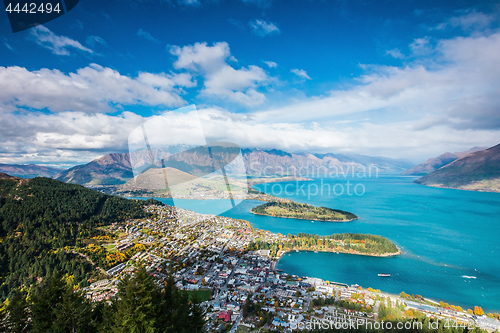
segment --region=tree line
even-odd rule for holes
[[[289,241],[283,245],[287,249],[297,248],[302,249],[313,249],[328,250],[332,251],[339,248],[349,251],[351,249],[361,253],[374,254],[396,253],[399,251],[396,245],[386,238],[377,235],[350,233],[333,234],[328,236],[321,236],[313,234],[300,233],[296,235],[288,235]]]
[[[275,258],[280,250],[289,250],[293,249],[306,250],[311,250],[334,251],[339,249],[347,251],[354,250],[360,253],[379,255],[389,253],[397,253],[399,250],[396,245],[384,237],[376,235],[348,233],[334,234],[327,236],[320,236],[315,234],[299,233],[296,235],[288,234],[286,241],[278,243],[269,243],[263,240],[251,241],[247,248],[248,251],[263,250],[270,250],[270,256]]]

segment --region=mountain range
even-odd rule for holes
[[[45,166],[31,164],[27,165],[20,165],[0,164],[0,172],[2,172],[14,176],[22,178],[32,178],[40,176],[43,177],[51,178],[55,175],[63,170],[63,169],[54,168]]]
[[[402,175],[424,176],[462,157],[474,152],[483,150],[488,147],[474,147],[469,150],[464,152],[457,152],[453,153],[447,152],[437,157],[429,159],[423,163],[413,167],[403,172]]]
[[[289,175],[301,176],[316,175],[340,174],[367,171],[370,167],[374,173],[376,169],[381,172],[400,172],[411,166],[408,162],[382,157],[372,157],[363,155],[291,153],[279,150],[241,149],[245,169],[239,164],[228,167],[235,173],[245,173],[250,176]],[[114,185],[123,184],[134,177],[132,165],[138,166],[137,170],[147,163],[149,153],[154,155],[154,160],[164,162],[164,165],[155,165],[159,168],[170,167],[195,175],[207,174],[212,171],[213,166],[219,159],[212,161],[205,147],[197,147],[177,153],[166,151],[156,150],[151,152],[133,153],[132,162],[130,153],[114,154],[108,154],[85,165],[79,165],[59,173],[53,178],[66,182],[87,185]],[[220,159],[232,160],[234,156],[233,147],[224,147],[226,154],[219,153]],[[210,154],[214,154],[215,149],[213,146]]]
[[[446,153],[413,167],[408,162],[382,157],[374,157],[352,154],[333,154],[291,153],[281,150],[241,149],[241,163],[232,163],[226,166],[227,171],[243,176],[245,174],[251,178],[273,176],[332,176],[370,171],[385,172],[400,172],[404,175],[424,175],[415,182],[428,186],[456,188],[469,190],[500,191],[500,149],[498,145],[492,148],[476,147],[464,152]],[[162,173],[161,169],[169,170],[176,169],[184,173],[195,176],[206,175],[235,159],[240,151],[233,146],[212,146],[211,149],[205,146],[190,148],[188,147],[174,147],[162,150],[141,151],[133,153],[112,153],[82,165],[78,165],[66,170],[34,165],[0,165],[0,172],[24,178],[39,176],[50,177],[65,182],[89,186],[104,185],[120,185],[125,184],[134,177],[134,167],[136,174],[146,172],[151,168],[159,170],[151,174]],[[129,185],[124,185],[120,188],[128,189]],[[153,159],[154,164],[149,163]]]
[[[421,184],[429,186],[481,191],[500,192],[500,144],[488,149],[474,152],[457,159],[435,171],[428,174],[423,177],[416,180],[415,182]]]

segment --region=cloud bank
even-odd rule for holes
[[[469,12],[460,17],[452,18],[438,29],[460,29],[471,32],[465,36],[437,39],[430,36],[422,36],[408,43],[407,49],[391,49],[386,53],[404,63],[399,66],[360,64],[363,73],[344,86],[317,95],[294,94],[293,82],[284,82],[270,76],[263,68],[253,65],[239,65],[226,42],[171,46],[168,51],[174,58],[172,73],[140,73],[135,76],[125,75],[113,69],[93,64],[71,73],[64,73],[55,69],[28,70],[21,67],[0,67],[0,139],[4,144],[0,152],[0,163],[11,163],[73,161],[84,162],[110,151],[126,150],[126,138],[132,129],[149,119],[124,110],[136,105],[173,109],[193,101],[204,103],[199,113],[210,139],[230,141],[244,147],[278,148],[290,151],[347,152],[422,160],[445,152],[467,150],[473,146],[496,145],[500,140],[500,32],[478,23],[481,13]],[[48,32],[38,31],[50,37],[43,43],[56,54],[70,50],[90,53],[64,38],[60,41]],[[311,77],[302,69],[288,69],[303,80]],[[223,103],[231,103],[248,109],[237,112]],[[181,115],[171,125],[176,126],[190,120]],[[275,102],[275,95],[295,97]],[[276,68],[275,62],[265,62],[269,68]],[[189,92],[196,96],[192,100],[185,97]],[[190,140],[188,131],[185,140]]]

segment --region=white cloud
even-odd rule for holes
[[[156,43],[160,43],[160,41],[152,36],[149,32],[145,31],[141,28],[140,28],[137,33],[137,35],[145,39]]]
[[[306,71],[302,69],[291,69],[290,72],[298,76],[303,79],[311,80],[311,79],[308,75]]]
[[[57,112],[69,110],[91,112],[114,111],[117,104],[128,105],[140,105],[177,107],[186,103],[180,96],[182,92],[179,87],[192,87],[195,83],[191,81],[191,77],[188,73],[180,74],[159,74],[141,73],[135,78],[123,75],[115,70],[93,64],[88,67],[82,68],[75,73],[64,74],[58,70],[42,69],[35,71],[30,71],[25,68],[15,66],[11,67],[0,67],[0,111],[14,110],[18,107],[26,107],[40,110],[45,108]]]
[[[113,116],[104,114],[89,114],[81,112],[63,112],[55,114],[44,114],[37,111],[18,115],[11,113],[3,113],[0,125],[0,138],[3,143],[0,152],[0,163],[23,163],[27,161],[48,162],[58,163],[71,161],[81,163],[87,162],[95,158],[103,155],[102,151],[110,151],[126,148],[127,137],[131,130],[142,123],[142,118],[134,113],[128,112]]]
[[[441,30],[452,27],[453,28],[457,28],[457,27],[469,32],[474,31],[483,31],[487,29],[491,26],[493,22],[498,22],[498,13],[490,14],[486,14],[481,12],[477,12],[474,8],[474,10],[470,11],[463,15],[451,17],[449,20],[436,26],[434,29]]]
[[[430,38],[427,36],[423,38],[416,38],[409,46],[411,51],[414,56],[420,56],[429,55],[433,50],[431,45],[430,44]]]
[[[102,38],[98,36],[88,36],[86,42],[89,45],[94,48],[97,44],[100,44],[106,46],[107,44],[107,42]]]
[[[47,28],[41,25],[40,25],[31,29],[31,35],[36,43],[43,47],[47,48],[57,55],[70,55],[70,49],[75,49],[91,54],[95,53],[92,50],[80,44],[79,42],[67,37],[63,36],[59,36],[55,34]]]
[[[239,103],[248,106],[253,106],[261,104],[265,101],[265,97],[263,93],[257,91],[257,88],[263,85],[270,79],[262,68],[252,65],[245,68],[236,69],[226,63],[229,61],[236,61],[231,55],[228,43],[220,42],[208,47],[206,43],[199,43],[182,47],[175,46],[171,48],[171,53],[179,58],[174,63],[175,69],[186,69],[193,73],[201,74],[204,78],[204,87],[201,92],[202,95],[208,96],[212,96]]]
[[[335,90],[323,95],[297,98],[282,107],[266,107],[248,114],[240,114],[210,107],[200,111],[206,133],[212,139],[233,142],[243,147],[279,148],[291,151],[301,150],[314,151],[348,152],[423,160],[447,151],[463,151],[475,146],[491,146],[499,142],[500,133],[500,31],[489,31],[482,34],[440,40],[427,38],[413,40],[411,47],[413,54],[403,66],[362,65],[363,75],[358,77],[347,88]],[[89,160],[110,150],[123,149],[129,132],[145,119],[127,112],[117,115],[87,114],[96,109],[111,109],[109,103],[160,105],[182,103],[180,87],[194,87],[193,74],[203,78],[202,96],[214,96],[248,105],[257,105],[266,99],[258,90],[271,80],[261,67],[249,66],[237,69],[232,62],[228,43],[219,43],[209,46],[205,43],[171,48],[171,53],[178,57],[173,67],[187,72],[179,75],[142,73],[135,77],[124,76],[112,69],[91,66],[69,74],[47,69],[31,72],[19,67],[0,68],[0,109],[17,111],[16,106],[39,108],[47,107],[52,111],[73,109],[87,112],[63,112],[52,114],[17,112],[1,112],[0,133],[0,162],[6,163],[42,160],[50,161]],[[187,132],[180,139],[188,141],[191,133]]]
[[[196,6],[201,4],[199,0],[181,0],[178,2],[184,5],[193,6],[193,5]]]
[[[229,21],[228,22],[232,24],[238,28],[242,30],[246,29],[245,28],[245,25],[239,20],[231,18],[227,20]]]
[[[193,8],[209,6],[210,5],[217,4],[221,1],[219,0],[160,0],[157,2],[162,3],[166,3],[170,5],[175,7],[176,6]],[[139,0],[139,2],[143,2],[145,0]],[[152,1],[156,1],[154,0],[149,0]]]
[[[268,122],[257,120],[248,115],[233,113],[224,110],[209,108],[198,111],[205,134],[212,141],[223,141],[235,143],[243,147],[276,148],[293,151],[338,152],[354,152],[363,154],[415,159],[423,159],[441,154],[446,151],[457,151],[466,150],[475,145],[493,145],[497,143],[495,137],[498,132],[493,130],[463,130],[440,125],[415,131],[413,122],[394,122],[386,124],[374,124],[364,119],[357,127],[354,123],[316,122],[291,123],[284,121]],[[62,112],[56,114],[30,113],[18,115],[11,113],[3,114],[0,124],[0,139],[3,143],[0,152],[0,163],[26,163],[34,161],[50,163],[72,162],[85,163],[111,151],[127,151],[127,139],[132,130],[145,121],[159,116],[144,118],[128,111],[117,115],[97,114],[89,114],[81,112]],[[190,143],[193,135],[184,125],[192,121],[190,113],[180,113],[171,117],[170,130],[176,133],[176,141]]]
[[[466,150],[475,145],[496,144],[495,131],[489,130],[471,130],[451,129],[445,126],[435,126],[416,132],[412,127],[414,122],[394,122],[382,124],[375,124],[365,120],[356,125],[336,124],[332,122],[308,122],[292,123],[281,120],[274,122],[261,121],[250,116],[234,114],[225,111],[212,109],[200,110],[200,117],[204,122],[204,129],[209,137],[215,141],[226,141],[235,143],[243,147],[278,148],[291,151],[354,152],[374,156],[378,155],[402,158],[417,159],[422,156],[436,156],[448,150],[457,151],[461,149]]]
[[[246,4],[254,5],[258,7],[265,8],[267,8],[271,6],[272,2],[272,0],[240,0]]]
[[[405,57],[404,56],[398,48],[393,48],[395,49],[388,50],[387,49],[386,54],[391,56],[397,59],[401,59]]]
[[[484,36],[460,37],[438,41],[433,49],[426,41],[416,43],[430,49],[424,56],[417,57],[414,63],[409,63],[403,67],[381,66],[362,66],[366,74],[358,78],[359,84],[347,90],[336,90],[325,96],[317,96],[296,101],[285,107],[263,110],[252,115],[261,122],[274,122],[285,118],[291,122],[306,122],[345,116],[350,114],[371,113],[378,122],[390,123],[395,120],[384,116],[384,112],[395,114],[401,119],[412,120],[412,131],[439,126],[460,130],[500,130],[500,50],[500,32]]]
[[[264,61],[265,64],[270,68],[275,68],[277,67],[277,63],[276,62],[268,61]]]
[[[5,37],[4,40],[4,44],[6,47],[7,48],[11,51],[12,51],[16,52],[15,51],[14,47],[13,47],[9,44],[7,39]]]
[[[260,36],[264,36],[274,34],[278,34],[280,33],[280,29],[274,23],[270,22],[269,23],[263,20],[257,19],[255,19],[251,21],[250,20],[249,24],[254,33]]]

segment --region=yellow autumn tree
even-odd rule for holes
[[[477,315],[481,316],[484,315],[484,312],[482,308],[478,306],[475,306],[474,309],[474,314]]]

